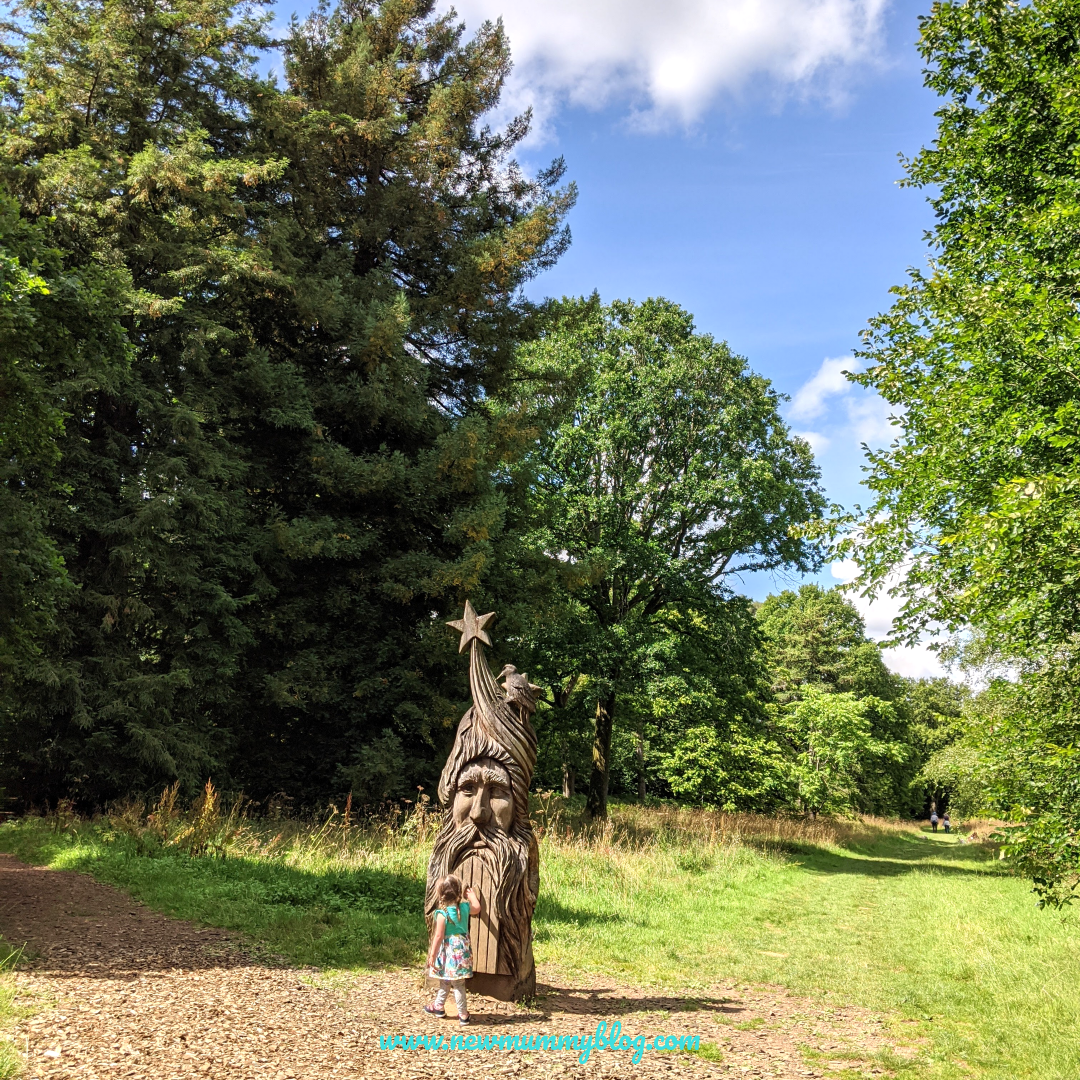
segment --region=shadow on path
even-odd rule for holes
[[[951,876],[990,877],[1007,876],[994,858],[991,850],[982,846],[943,842],[927,837],[913,835],[895,840],[888,844],[874,844],[874,854],[863,855],[855,848],[846,853],[806,846],[793,847],[790,853],[792,860],[811,872],[826,874],[854,874],[876,877],[894,877],[912,873],[938,874]]]
[[[220,930],[202,927],[157,914],[114,887],[96,882],[86,874],[28,866],[9,854],[0,854],[0,934],[13,947],[27,946],[23,965],[57,974],[110,978],[172,968],[190,970],[256,965]]]
[[[675,996],[659,993],[628,996],[625,988],[596,988],[560,986],[537,984],[536,1006],[545,1012],[586,1015],[592,1017],[620,1016],[644,1012],[691,1013],[701,1012],[736,1017],[746,1012],[746,1003],[738,998],[692,995]]]

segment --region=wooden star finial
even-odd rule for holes
[[[450,621],[446,625],[462,632],[459,648],[459,653],[463,652],[468,644],[475,638],[491,647],[492,642],[485,630],[486,625],[495,617],[495,612],[491,612],[479,617],[470,602],[466,600],[463,619]]]

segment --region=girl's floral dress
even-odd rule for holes
[[[451,981],[468,978],[473,975],[473,962],[470,939],[468,934],[469,916],[469,905],[467,901],[457,905],[452,905],[446,909],[437,909],[435,915],[443,915],[446,920],[445,936],[436,956],[431,973],[437,978]]]

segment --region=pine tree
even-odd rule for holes
[[[218,429],[217,377],[241,361],[250,348],[236,295],[244,283],[264,276],[245,193],[276,167],[247,154],[248,107],[262,85],[252,72],[253,50],[265,43],[260,21],[216,0],[88,3],[46,0],[26,8],[27,30],[12,31],[0,170],[22,213],[63,256],[63,270],[111,271],[125,281],[118,312],[126,337],[105,373],[95,372],[64,396],[58,479],[65,498],[53,500],[48,525],[73,587],[50,644],[63,672],[46,693],[29,684],[11,688],[16,747],[4,755],[25,796],[34,800],[73,792],[88,802],[178,776],[194,784],[212,767],[217,746],[212,706],[223,699],[246,631],[236,613],[254,575],[234,494],[244,469]]]
[[[62,419],[55,474],[46,484],[16,469],[25,497],[35,488],[45,531],[71,585],[40,649],[54,658],[55,679],[12,678],[4,687],[3,769],[30,800],[75,793],[88,805],[179,777],[192,788],[209,774],[262,795],[281,788],[308,800],[365,780],[363,747],[400,746],[398,788],[432,756],[462,688],[439,663],[448,647],[431,631],[487,571],[503,505],[490,483],[491,466],[514,431],[486,419],[486,398],[511,372],[516,343],[533,329],[534,312],[520,297],[521,282],[556,258],[568,240],[561,224],[573,191],[556,191],[560,166],[530,182],[508,156],[527,130],[527,118],[500,134],[481,126],[509,68],[502,29],[486,25],[472,41],[428,3],[348,4],[294,25],[286,45],[287,85],[283,91],[259,78],[254,67],[265,20],[229,0],[109,1],[43,0],[26,8],[28,28],[9,28],[0,173],[22,216],[59,255],[59,272],[112,275],[115,316],[124,335],[98,370],[68,382],[50,405]]]
[[[115,366],[123,367],[128,358],[124,333],[118,319],[118,298],[123,292],[123,279],[104,268],[63,269],[60,253],[44,244],[40,228],[19,219],[17,204],[7,196],[0,201],[0,709],[8,706],[8,690],[24,680],[41,687],[60,678],[45,644],[58,628],[58,615],[72,589],[62,559],[48,528],[50,501],[64,494],[57,475],[60,456],[55,441],[63,431],[62,402],[87,384],[109,376]],[[0,719],[0,732],[8,728]]]
[[[251,694],[239,725],[244,785],[305,795],[353,787],[367,800],[406,793],[414,780],[434,777],[437,755],[459,715],[464,686],[442,621],[488,574],[505,507],[490,474],[513,429],[489,420],[484,404],[512,370],[514,349],[535,320],[518,287],[559,255],[569,240],[561,224],[574,193],[555,190],[562,164],[530,182],[508,156],[528,130],[524,118],[498,134],[482,126],[510,66],[502,28],[485,24],[470,42],[450,16],[434,17],[432,2],[350,4],[294,25],[285,47],[287,87],[260,115],[268,152],[280,152],[291,164],[267,192],[277,211],[267,244],[289,275],[290,294],[268,291],[252,321],[273,375],[253,394],[233,436],[253,463],[250,516],[265,527],[260,555],[267,588],[245,617],[260,646],[247,656],[243,676]],[[369,767],[389,747],[396,768]]]

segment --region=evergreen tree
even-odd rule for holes
[[[802,696],[802,687],[818,684],[827,691],[854,692],[858,698],[873,695],[886,699],[896,697],[896,681],[887,670],[878,645],[866,636],[865,623],[855,607],[838,589],[826,590],[815,584],[805,584],[796,591],[788,590],[768,597],[758,609],[757,616],[766,640],[767,665],[771,675],[772,690],[778,702],[787,703]]]
[[[47,649],[57,658],[59,677],[48,681],[20,679],[8,688],[5,763],[23,795],[34,800],[76,793],[88,803],[179,776],[195,785],[211,769],[222,746],[212,709],[226,701],[239,647],[248,633],[236,615],[253,577],[236,490],[243,482],[243,468],[219,427],[218,385],[249,351],[235,294],[242,282],[263,276],[246,193],[277,167],[247,153],[247,116],[261,84],[253,73],[253,50],[265,43],[258,20],[216,0],[180,0],[169,4],[45,2],[26,6],[26,25],[9,33],[0,172],[25,221],[35,223],[45,242],[61,253],[58,273],[117,279],[116,316],[126,334],[101,369],[80,380],[77,369],[56,372],[53,405],[64,416],[53,486],[64,494],[48,502],[48,529],[72,585]],[[25,473],[26,488],[36,489],[37,476]]]
[[[289,291],[269,290],[254,304],[254,336],[268,359],[268,375],[232,418],[232,438],[251,463],[248,516],[262,526],[259,560],[265,584],[245,618],[260,646],[244,658],[245,698],[232,726],[238,741],[238,777],[250,791],[311,794],[354,787],[365,800],[404,793],[417,778],[432,782],[466,694],[464,676],[443,621],[491,573],[492,541],[502,527],[505,500],[492,484],[492,472],[515,430],[490,420],[484,403],[506,380],[518,341],[532,330],[533,310],[520,296],[521,283],[554,260],[569,240],[561,224],[574,193],[556,190],[561,163],[531,182],[508,156],[528,130],[525,118],[499,134],[482,125],[510,67],[502,28],[486,25],[467,43],[452,16],[432,16],[432,2],[349,4],[294,25],[285,46],[287,87],[261,115],[262,139],[290,163],[266,193],[277,209],[266,242],[288,277]],[[370,759],[396,746],[397,767],[370,774]]]
[[[117,374],[126,364],[128,353],[119,314],[124,288],[123,276],[92,265],[64,271],[60,254],[42,243],[41,229],[20,219],[14,199],[0,199],[0,737],[12,730],[14,717],[2,715],[11,707],[10,690],[22,681],[42,689],[62,676],[46,644],[58,633],[58,614],[70,597],[71,586],[56,544],[48,529],[50,503],[65,494],[58,478],[57,437],[64,433],[63,401]]]
[[[125,334],[103,375],[70,385],[52,404],[64,416],[55,475],[46,486],[24,473],[71,583],[48,645],[66,673],[48,688],[20,677],[4,685],[4,769],[31,800],[77,793],[87,804],[179,777],[193,787],[210,773],[263,795],[279,788],[312,799],[361,779],[349,761],[371,739],[402,741],[405,769],[431,756],[464,686],[439,664],[448,649],[431,630],[486,571],[503,504],[490,485],[491,465],[512,433],[485,420],[484,398],[507,377],[517,343],[534,320],[518,286],[557,256],[568,240],[560,224],[573,193],[555,191],[560,168],[529,182],[508,157],[528,128],[524,119],[499,135],[482,126],[509,68],[502,29],[485,25],[473,41],[429,3],[348,4],[295,25],[286,46],[288,85],[281,91],[255,74],[257,51],[267,45],[261,16],[228,0],[177,0],[152,4],[43,0],[26,8],[28,25],[8,33],[0,177],[68,271],[85,266],[121,281],[116,314]]]

